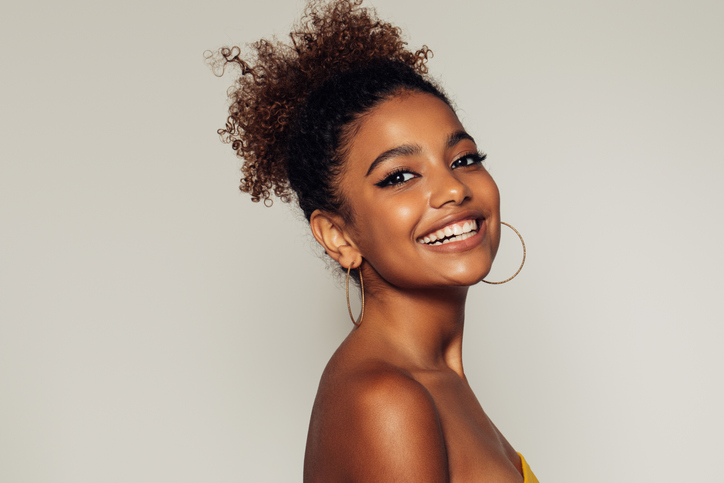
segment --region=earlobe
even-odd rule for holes
[[[326,213],[320,210],[315,210],[310,217],[310,227],[315,238],[325,250],[327,254],[339,263],[345,268],[356,268],[361,264],[362,258],[361,254],[358,249],[345,230],[343,222],[339,215]]]

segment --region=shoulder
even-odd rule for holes
[[[434,423],[439,426],[437,411],[434,400],[428,390],[405,371],[382,363],[369,365],[350,375],[348,387],[348,395],[353,406],[359,414],[369,419],[372,423],[381,416],[384,421],[397,421],[401,423],[411,420],[421,422]]]
[[[325,439],[324,459],[328,465],[331,461],[343,473],[336,476],[349,481],[412,481],[441,482],[448,481],[447,459],[445,445],[435,401],[425,387],[404,371],[383,363],[369,363],[345,373],[342,381],[334,376],[333,387],[326,390],[328,399],[320,427],[321,431],[317,436]]]
[[[387,367],[378,367],[359,375],[358,380],[354,380],[350,388],[350,394],[353,401],[352,406],[357,414],[355,418],[355,431],[366,443],[367,447],[371,449],[388,464],[398,464],[409,465],[407,459],[424,460],[428,462],[438,462],[447,470],[445,446],[437,408],[434,399],[426,388],[403,371]]]

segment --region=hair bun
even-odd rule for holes
[[[207,52],[205,56],[214,73],[221,77],[229,64],[239,66],[241,74],[228,92],[231,101],[226,126],[217,131],[223,142],[231,144],[236,154],[243,159],[240,190],[250,194],[254,202],[263,201],[270,206],[272,193],[287,203],[294,198],[287,175],[287,143],[299,112],[309,94],[333,76],[352,69],[357,70],[381,60],[386,60],[407,65],[420,76],[428,72],[425,64],[432,52],[425,46],[414,52],[407,49],[399,28],[378,19],[374,10],[361,7],[362,0],[339,0],[331,2],[312,0],[307,4],[303,16],[289,35],[290,43],[262,39],[250,45],[250,60],[242,60],[242,50],[238,47],[225,47],[214,53]]]

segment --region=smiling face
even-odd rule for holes
[[[478,153],[477,147],[449,106],[431,94],[405,92],[384,102],[363,117],[349,145],[339,187],[353,214],[353,221],[345,227],[364,259],[375,272],[365,271],[365,277],[380,278],[382,282],[401,288],[468,286],[479,282],[489,271],[499,243],[499,194],[496,184],[482,165],[483,156]]]

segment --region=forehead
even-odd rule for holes
[[[348,157],[350,161],[373,161],[381,152],[403,145],[417,145],[426,150],[442,149],[451,133],[462,131],[463,127],[453,110],[444,102],[435,96],[427,93],[403,93],[383,102],[363,117],[350,143]]]

